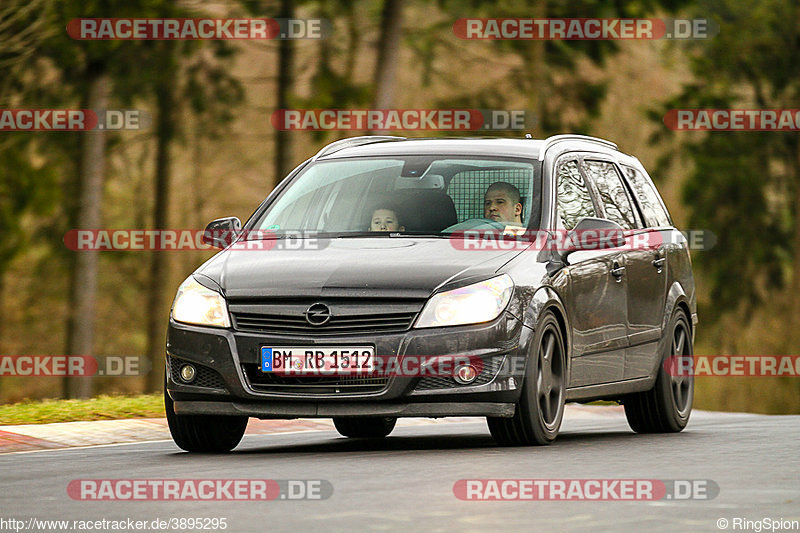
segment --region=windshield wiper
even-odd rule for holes
[[[237,237],[243,240],[278,240],[288,238],[293,238],[297,239],[310,237],[312,236],[300,231],[284,231],[262,230],[240,230],[241,234]]]
[[[360,232],[344,232],[335,234],[335,238],[348,238],[371,237],[388,237],[392,238],[397,237],[427,237],[446,238],[450,235],[438,232],[420,232],[398,231],[362,231]]]
[[[385,238],[408,237],[424,237],[447,238],[452,235],[448,233],[436,232],[386,231],[360,231],[338,232],[321,232],[254,230],[245,231],[243,230],[241,234],[236,236],[237,240],[277,240],[289,238],[296,239],[301,239],[312,238],[316,239],[339,238],[353,238],[376,237]]]
[[[447,233],[437,232],[415,232],[401,231],[399,232],[392,232],[392,236],[415,237],[428,237],[445,238],[449,238],[451,235]]]
[[[368,231],[359,231],[357,232],[338,232],[327,234],[322,234],[323,237],[328,236],[332,238],[347,238],[370,237],[386,237],[390,236],[390,232]]]

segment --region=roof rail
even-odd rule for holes
[[[595,137],[576,134],[562,134],[549,137],[543,141],[543,145],[539,153],[539,159],[541,162],[544,158],[545,152],[554,144],[559,142],[572,140],[581,141],[593,142],[605,145],[614,149],[614,150],[618,150],[618,146],[613,142],[603,139]]]
[[[374,143],[406,140],[406,137],[394,136],[360,136],[356,137],[346,138],[331,143],[322,148],[316,155],[312,157],[312,161],[316,160],[321,157],[346,148]]]

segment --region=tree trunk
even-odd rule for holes
[[[546,134],[542,122],[545,115],[544,103],[546,98],[546,86],[547,82],[546,75],[546,40],[532,40],[525,49],[526,69],[529,75],[528,106],[527,112],[533,115],[533,127],[530,132],[533,138],[544,138]],[[542,19],[547,17],[548,9],[546,0],[541,0],[532,6],[532,18]]]
[[[6,274],[4,271],[0,271],[0,309],[6,309],[5,302],[5,278]],[[5,326],[5,321],[0,320],[0,356],[7,355],[10,355],[5,352],[5,344],[4,340]]]
[[[5,302],[5,272],[0,272],[0,309],[6,309]],[[5,356],[11,354],[5,353],[4,330],[4,321],[0,320],[0,357]],[[0,377],[0,403],[2,403],[2,377]]]
[[[73,355],[94,355],[94,330],[97,284],[98,251],[80,251],[76,254],[70,282],[70,315],[68,321],[68,354]],[[77,229],[99,229],[101,224],[102,196],[106,162],[106,134],[101,130],[82,133],[82,141],[79,183],[80,187],[80,200],[77,218]],[[85,108],[94,109],[107,109],[110,81],[100,68],[91,75]],[[65,378],[66,396],[72,398],[89,398],[92,392],[92,377]]]
[[[791,315],[788,320],[790,327],[791,334],[789,339],[791,344],[788,348],[791,353],[796,352],[800,347],[800,296],[800,253],[800,141],[796,143],[793,165],[794,169],[795,201],[794,227],[793,246],[794,246],[793,255],[791,294]]]
[[[381,20],[381,26],[378,47],[378,54],[375,69],[374,84],[375,88],[374,109],[380,109],[391,108],[394,103],[397,67],[399,62],[400,41],[402,34],[402,0],[385,0]]]
[[[349,38],[345,58],[345,67],[344,74],[346,79],[351,80],[355,79],[355,72],[361,38],[361,22],[359,19],[356,6],[353,4],[347,4],[344,8],[344,17],[347,22],[346,29]]]
[[[278,80],[276,110],[288,109],[289,104],[289,97],[292,88],[293,72],[293,45],[291,39],[283,39],[279,41],[278,58]],[[291,131],[276,130],[275,143],[274,176],[271,186],[275,186],[285,177],[292,168],[291,163]],[[279,18],[293,18],[294,0],[281,0]]]
[[[146,311],[147,319],[147,358],[151,365],[147,381],[147,391],[156,392],[162,390],[165,364],[165,334],[168,317],[168,297],[171,295],[167,285],[169,275],[167,251],[153,251],[151,259]],[[171,144],[175,135],[174,98],[172,81],[166,76],[166,81],[158,86],[156,92],[157,115],[156,138],[157,145],[156,152],[154,220],[153,227],[158,230],[167,229],[169,221],[169,190],[171,174]]]

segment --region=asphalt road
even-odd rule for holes
[[[348,440],[331,431],[247,436],[233,454],[221,456],[183,454],[171,441],[0,455],[0,517],[83,520],[121,519],[148,520],[173,517],[227,517],[227,532],[293,531],[719,531],[717,520],[727,518],[729,531],[756,530],[735,526],[734,518],[800,520],[800,416],[773,416],[695,412],[686,431],[672,435],[642,436],[632,433],[620,415],[567,419],[555,444],[541,448],[496,448],[483,420],[399,427],[388,439],[377,443]],[[333,495],[326,500],[241,502],[80,501],[72,499],[65,490],[72,479],[211,478],[324,479],[333,485]],[[469,478],[602,479],[712,479],[719,487],[719,495],[709,500],[609,501],[461,501],[453,495],[454,482]]]

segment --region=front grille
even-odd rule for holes
[[[468,385],[462,385],[454,381],[453,377],[447,376],[442,376],[424,377],[416,385],[415,390],[419,391],[428,390],[457,388],[467,386],[474,386],[487,384],[492,381],[500,369],[504,360],[504,356],[487,358],[483,360],[483,367],[476,380]]]
[[[288,376],[267,372],[262,372],[258,364],[242,364],[243,371],[251,388],[261,392],[287,392],[309,394],[362,393],[380,392],[388,386],[389,376]]]
[[[171,378],[173,382],[180,384],[216,389],[226,390],[224,382],[221,376],[214,370],[192,362],[190,363],[196,368],[196,376],[194,381],[190,384],[186,384],[180,377],[179,371],[183,364],[190,362],[168,356],[167,361],[169,368]]]
[[[281,335],[312,335],[317,336],[403,332],[409,329],[425,301],[359,299],[355,300],[333,299],[302,301],[264,301],[232,300],[229,304],[235,331]],[[330,309],[331,317],[324,325],[312,325],[306,319],[305,313],[314,303],[323,303]]]

